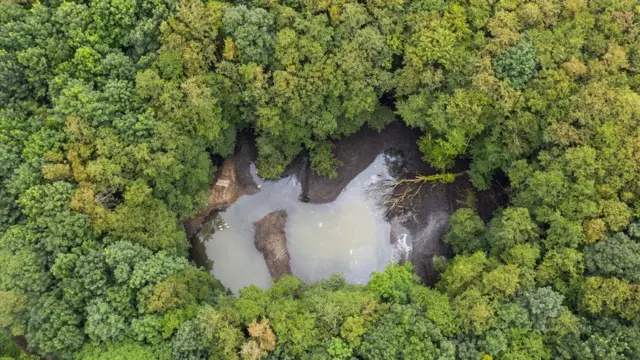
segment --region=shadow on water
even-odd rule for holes
[[[214,211],[208,215],[204,225],[197,236],[193,236],[190,240],[191,246],[190,258],[197,266],[202,267],[208,271],[213,270],[213,261],[206,255],[206,239],[210,238],[218,230],[222,230],[225,228],[226,224],[220,214],[221,211]]]

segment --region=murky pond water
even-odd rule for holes
[[[350,283],[366,283],[374,270],[382,270],[392,258],[392,248],[389,240],[390,224],[384,220],[384,212],[376,203],[375,195],[371,190],[379,181],[392,179],[389,173],[389,157],[381,154],[369,167],[352,180],[336,200],[328,204],[312,204],[299,201],[301,186],[295,177],[289,177],[273,182],[266,182],[260,179],[251,168],[254,179],[261,189],[257,194],[243,197],[227,209],[214,215],[200,235],[205,244],[207,256],[214,262],[212,273],[234,292],[250,284],[265,288],[269,286],[271,281],[263,255],[255,248],[253,223],[274,210],[285,209],[288,215],[285,229],[293,274],[302,280],[310,282],[325,278],[335,273],[341,273]]]

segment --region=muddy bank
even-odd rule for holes
[[[208,218],[214,211],[226,208],[232,204],[239,198],[244,195],[254,194],[259,190],[257,186],[254,182],[249,171],[250,165],[256,157],[255,150],[251,142],[245,137],[241,137],[238,142],[235,153],[227,157],[218,171],[209,192],[207,208],[199,213],[193,218],[185,221],[184,225],[186,234],[189,239],[193,239],[202,229]],[[196,246],[193,242],[192,240],[192,246]]]
[[[255,231],[255,238],[254,242],[255,246],[264,256],[271,278],[275,280],[287,274],[292,274],[290,263],[290,256],[287,247],[287,240],[285,232],[285,226],[287,219],[287,213],[283,210],[279,210],[268,214],[258,221],[253,224]]]
[[[312,203],[328,203],[334,201],[347,185],[352,180],[375,160],[376,156],[388,149],[393,149],[403,156],[405,160],[405,170],[417,173],[426,173],[430,168],[421,158],[422,156],[417,145],[420,133],[406,126],[400,121],[396,121],[380,132],[366,127],[354,134],[340,140],[335,143],[333,150],[335,157],[344,164],[338,169],[338,177],[331,179],[318,176],[311,171],[305,158],[296,159],[288,169],[286,173],[296,175],[301,174],[301,181],[303,185],[303,199]]]

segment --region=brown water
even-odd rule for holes
[[[352,180],[336,200],[328,204],[311,204],[298,201],[301,187],[295,176],[267,183],[255,175],[255,169],[251,168],[255,183],[261,188],[257,194],[243,197],[227,209],[213,217],[199,236],[205,245],[207,257],[214,263],[212,273],[234,292],[252,283],[266,289],[271,281],[263,255],[255,249],[253,223],[272,211],[282,209],[287,210],[288,218],[285,229],[293,274],[304,281],[312,282],[340,272],[349,283],[367,283],[373,271],[383,269],[400,249],[393,250],[389,240],[390,226],[384,217],[384,210],[378,207],[374,192],[370,191],[381,180],[391,180],[384,155],[379,155],[369,167]],[[398,246],[407,246],[402,241]]]

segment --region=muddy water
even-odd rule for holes
[[[376,194],[370,190],[382,180],[391,180],[388,169],[389,158],[380,154],[369,167],[352,180],[335,201],[328,204],[312,204],[299,201],[301,186],[296,177],[290,177],[274,182],[265,182],[255,175],[255,169],[251,168],[255,183],[261,188],[256,195],[244,196],[226,210],[217,214],[210,220],[199,236],[205,245],[207,255],[214,262],[212,273],[234,292],[243,287],[252,284],[265,288],[270,285],[269,273],[262,254],[255,249],[253,223],[272,211],[282,209],[287,210],[288,218],[285,229],[293,274],[302,280],[309,282],[325,278],[335,273],[341,273],[350,283],[367,283],[373,271],[383,269],[392,258],[392,247],[389,240],[390,224],[384,220],[384,211],[377,204]]]

